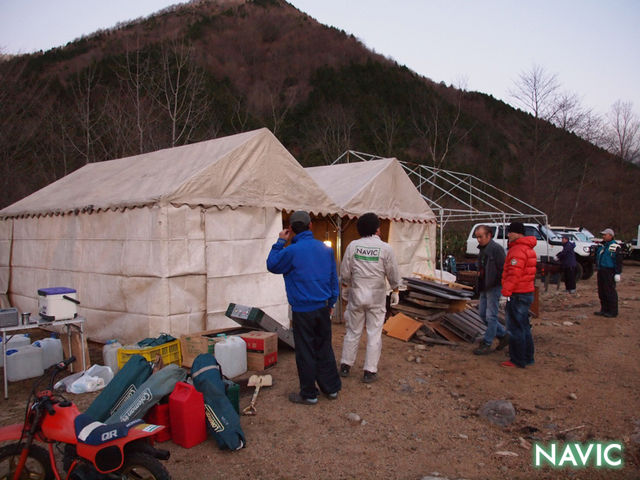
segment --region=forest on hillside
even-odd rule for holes
[[[304,166],[330,163],[348,149],[473,174],[544,210],[554,224],[586,225],[595,231],[608,225],[631,236],[640,221],[636,212],[640,199],[640,172],[632,146],[607,140],[603,126],[569,95],[548,95],[549,101],[530,102],[527,94],[557,91],[558,84],[538,82],[554,78],[538,67],[522,74],[519,85],[521,111],[487,95],[433,82],[365,48],[355,37],[322,25],[282,0],[227,1],[223,2],[200,1],[184,5],[95,34],[50,51],[5,58],[0,63],[0,193],[0,207],[4,207],[88,163],[118,158],[200,141],[267,126]],[[623,116],[625,104],[619,104],[619,114]]]

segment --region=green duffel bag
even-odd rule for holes
[[[160,370],[152,374],[144,383],[140,385],[135,393],[119,406],[119,408],[103,423],[111,424],[129,421],[142,418],[151,407],[156,404],[165,396],[170,394],[173,390],[176,383],[186,379],[186,371],[174,364],[169,364]]]
[[[121,369],[94,400],[85,413],[89,415],[97,421],[103,422],[109,417],[132,396],[136,393],[138,387],[150,377],[153,369],[147,359],[137,354],[130,357],[126,364]]]

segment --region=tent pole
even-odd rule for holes
[[[336,246],[337,270],[339,276],[341,262],[342,258],[341,250],[342,242],[342,220],[339,215],[335,223],[337,231],[336,234]],[[335,313],[336,323],[343,323],[342,301],[341,288],[341,283],[339,280],[339,295],[336,304],[336,309]]]
[[[440,215],[440,246],[439,250],[440,262],[440,280],[443,281],[443,271],[444,267],[443,260],[443,235],[444,219],[443,221],[444,214],[444,210],[445,209],[441,208],[439,209]]]

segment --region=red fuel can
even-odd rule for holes
[[[166,426],[160,432],[153,436],[156,442],[162,442],[171,440],[170,419],[170,414],[169,403],[157,404],[148,411],[145,417],[145,421],[152,424]]]
[[[173,442],[185,448],[190,448],[197,445],[207,439],[204,401],[202,393],[198,392],[193,385],[183,382],[178,382],[169,397],[169,407],[170,415],[171,435]]]

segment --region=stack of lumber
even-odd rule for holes
[[[442,284],[432,277],[404,277],[407,290],[401,293],[399,304],[391,307],[392,313],[401,313],[424,324],[416,333],[414,338],[424,343],[437,344],[453,344],[457,342],[473,342],[485,332],[486,326],[480,317],[476,308],[470,308],[469,303],[474,294],[469,287],[454,283]]]

